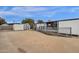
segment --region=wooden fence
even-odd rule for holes
[[[0,30],[13,30],[13,26],[12,25],[9,25],[5,26],[0,26]]]

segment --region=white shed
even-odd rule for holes
[[[13,26],[13,30],[29,30],[30,29],[30,25],[28,24],[14,24]]]
[[[71,34],[75,35],[79,35],[79,18],[77,18],[75,19],[63,20],[58,22],[58,29],[59,27],[58,32],[60,33]]]

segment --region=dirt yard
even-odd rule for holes
[[[17,52],[15,53],[19,52],[34,53],[38,53],[36,52],[40,53],[49,52],[49,53],[56,52],[63,52],[61,53],[66,52],[79,52],[79,37],[72,37],[70,38],[66,37],[54,36],[46,35],[42,33],[30,30],[28,31],[4,31],[0,32],[0,52],[5,52],[12,53]]]

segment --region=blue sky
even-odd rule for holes
[[[25,18],[32,18],[36,21],[40,19],[41,20],[48,21],[49,20],[53,21],[56,20],[60,20],[72,18],[79,18],[79,6],[0,6],[0,17],[3,17],[8,23],[15,22],[20,22]]]

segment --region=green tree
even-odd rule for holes
[[[42,20],[38,20],[37,23],[44,23],[44,21]]]
[[[30,18],[25,18],[24,21],[23,19],[21,23],[24,24],[28,23],[31,27],[33,30],[34,26],[34,20]]]
[[[6,20],[0,17],[0,25],[5,24],[8,22],[4,21]]]

